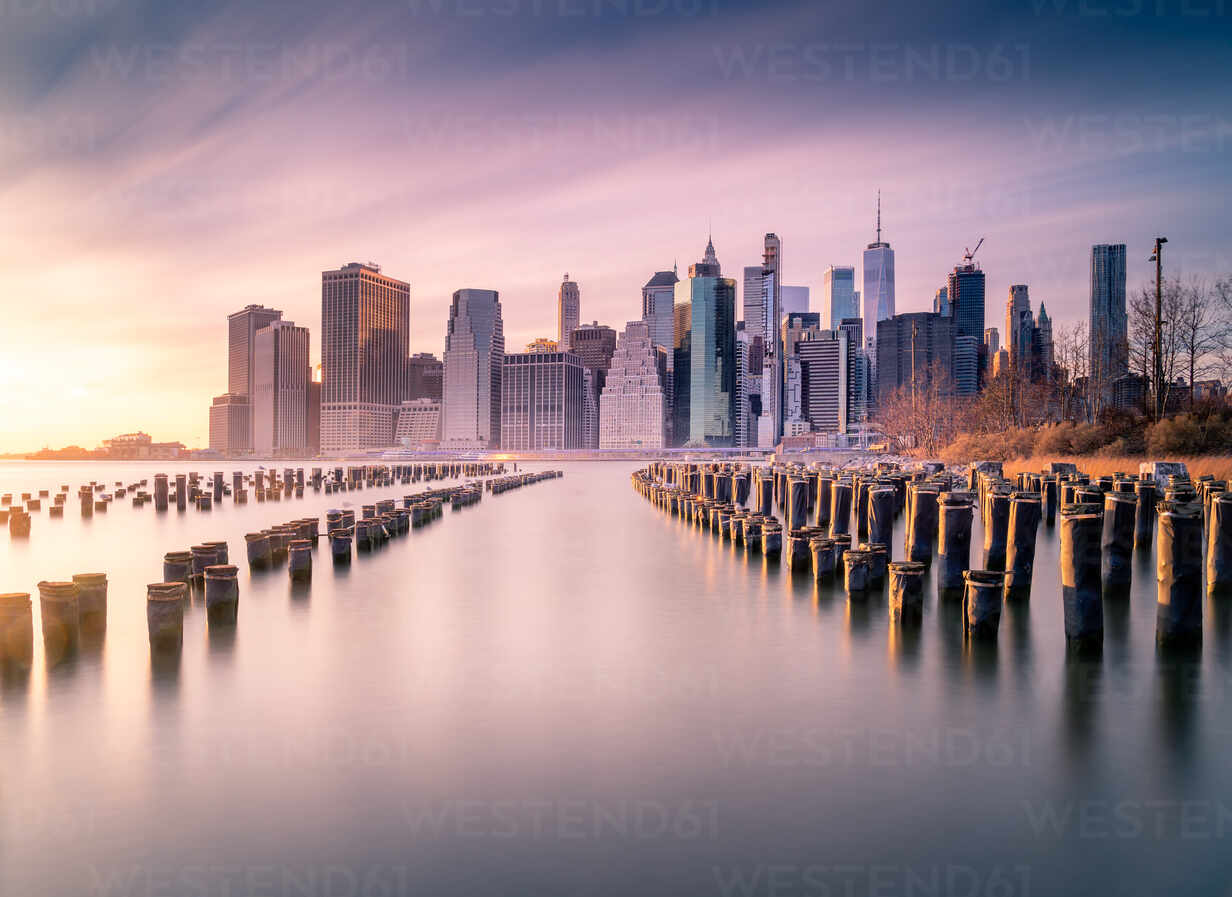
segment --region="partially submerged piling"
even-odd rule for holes
[[[967,633],[974,638],[994,639],[998,632],[1004,588],[1005,575],[1004,571],[984,570],[969,570],[964,572],[964,622]]]
[[[1016,493],[1011,499],[1006,563],[1007,571],[1005,584],[1007,597],[1028,597],[1031,589],[1038,527],[1041,516],[1041,503],[1038,495],[1031,493]]]
[[[32,664],[33,647],[32,603],[29,593],[0,593],[0,669],[28,670]]]
[[[239,597],[239,592],[236,567],[228,564],[211,565],[205,569],[205,599],[208,619],[211,624],[220,623],[234,623],[237,617]]]
[[[147,584],[147,626],[150,645],[153,650],[177,650],[182,646],[184,608],[187,601],[187,586],[181,582],[162,582]]]
[[[889,563],[890,603],[890,618],[907,622],[915,622],[921,620],[923,607],[923,585],[926,568],[924,563],[912,561],[901,561]]]
[[[44,581],[38,584],[42,622],[44,649],[49,664],[54,664],[75,654],[79,646],[80,634],[80,622],[77,587],[72,582]]]
[[[1103,587],[1112,594],[1124,594],[1132,582],[1132,563],[1136,529],[1137,495],[1118,492],[1107,492],[1105,496],[1101,544]]]
[[[1200,644],[1202,637],[1202,515],[1200,507],[1191,503],[1164,503],[1157,518],[1157,642],[1164,647],[1188,647]]]
[[[941,494],[939,512],[939,550],[938,591],[942,596],[955,597],[962,594],[965,587],[964,573],[969,569],[973,510],[968,493],[949,492]]]
[[[1060,547],[1061,578],[1064,624],[1067,643],[1071,648],[1080,649],[1103,644],[1103,620],[1100,545],[1102,536],[1102,515],[1093,512],[1090,505],[1069,505],[1062,509]]]

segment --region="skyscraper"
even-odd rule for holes
[[[995,327],[990,327],[984,329],[984,344],[987,354],[990,358],[996,355],[1001,347],[999,330]]]
[[[379,264],[351,262],[338,269],[322,272],[322,371],[321,452],[331,454],[392,446],[394,415],[403,398],[409,349],[409,284],[381,273]]]
[[[215,397],[210,408],[209,421],[209,448],[227,456],[245,453],[252,450],[252,438],[251,434],[252,412],[249,396],[228,393]]]
[[[668,423],[670,446],[680,446],[689,441],[691,386],[690,382],[691,350],[691,319],[692,309],[687,291],[681,291],[678,285],[678,292],[683,293],[674,306],[674,343],[672,351],[672,388]]]
[[[888,242],[883,242],[881,236],[880,195],[878,192],[877,210],[876,240],[868,245],[863,254],[863,288],[862,295],[865,338],[875,342],[878,321],[892,317],[895,313],[895,276],[894,253]]]
[[[407,362],[407,383],[404,395],[404,401],[422,398],[429,398],[439,403],[442,399],[444,370],[442,361],[432,354],[424,352],[410,356]]]
[[[850,392],[850,374],[849,367],[852,355],[847,332],[840,330],[818,329],[797,344],[795,350],[801,369],[802,416],[809,424],[812,433],[846,433],[848,428],[848,412]]]
[[[1030,376],[1032,356],[1032,336],[1035,323],[1031,312],[1028,285],[1018,284],[1009,286],[1006,308],[1006,316],[1004,336],[1005,346],[1009,354],[1011,368],[1025,376]]]
[[[254,450],[261,455],[302,454],[308,450],[308,406],[310,374],[308,329],[284,320],[277,320],[257,332],[254,340],[253,389]]]
[[[951,309],[948,292],[948,286],[942,286],[935,292],[933,303],[933,312],[946,317],[951,317]]]
[[[953,329],[952,319],[933,312],[896,314],[893,318],[878,323],[877,351],[878,355],[878,398],[884,403],[898,390],[922,390],[935,381],[934,377],[942,378],[944,390],[950,391],[953,366]]]
[[[652,344],[668,349],[674,346],[674,329],[673,308],[675,300],[675,286],[679,280],[675,270],[656,272],[644,286],[642,292],[642,319],[648,326]]]
[[[244,397],[249,407],[242,412],[249,418],[243,427],[237,425],[230,432],[234,452],[251,451],[253,428],[251,402],[254,382],[253,373],[255,338],[257,331],[282,318],[282,311],[251,303],[243,309],[228,316],[228,394],[234,398],[227,401],[227,418],[238,423],[236,416],[241,412],[236,409],[240,403],[233,397]],[[243,445],[234,440],[243,439]]]
[[[970,262],[956,267],[949,275],[947,291],[952,315],[955,320],[955,335],[970,336],[982,341],[985,318],[985,278],[977,263]]]
[[[848,335],[849,367],[849,382],[848,417],[849,425],[864,424],[868,419],[872,387],[869,357],[863,335],[863,318],[857,317],[842,319],[837,329]]]
[[[855,288],[855,272],[853,266],[830,266],[826,268],[823,274],[823,324],[828,329],[835,330],[844,318],[853,318],[861,316]]]
[[[764,240],[762,266],[744,267],[743,290],[743,309],[745,326],[749,340],[749,374],[760,369],[760,383],[751,378],[745,385],[751,403],[760,408],[756,425],[756,440],[749,440],[762,447],[773,447],[782,431],[782,403],[784,364],[780,341],[780,325],[783,316],[781,278],[781,242],[775,234],[767,233]]]
[[[1054,348],[1052,326],[1051,320],[1048,316],[1043,302],[1041,303],[1033,336],[1032,358],[1033,375],[1036,380],[1048,380],[1052,377],[1054,361]]]
[[[703,260],[690,267],[688,281],[678,285],[678,301],[688,301],[691,310],[690,353],[689,443],[720,446],[733,444],[736,383],[735,356],[735,280],[721,277],[721,271],[712,242],[708,242]]]
[[[965,335],[955,335],[953,349],[953,375],[955,396],[973,396],[978,393],[980,381],[980,343],[977,336]]]
[[[613,328],[593,322],[589,325],[581,325],[572,334],[572,351],[578,356],[585,370],[584,383],[584,436],[581,447],[591,449],[598,448],[599,432],[599,398],[605,383],[606,374],[617,345],[617,334]]]
[[[557,314],[558,318],[558,336],[557,341],[561,351],[568,351],[571,347],[570,341],[572,333],[579,326],[580,318],[580,291],[577,283],[569,279],[568,273],[566,273],[558,292]]]
[[[796,357],[796,348],[804,340],[816,335],[820,328],[820,316],[817,312],[787,313],[782,324],[780,340],[784,362],[784,384],[782,408],[785,434],[794,428],[790,424],[798,424],[804,421],[803,372],[800,365],[800,359]]]
[[[665,409],[655,350],[648,325],[643,321],[630,321],[622,333],[608,369],[606,382],[600,397],[600,424],[599,449],[659,449],[665,446]]]
[[[500,384],[501,400],[500,421],[502,450],[509,451],[569,450],[583,447],[584,369],[578,356],[571,352],[530,351],[525,353],[503,355],[502,379]]]
[[[497,448],[501,437],[502,378],[505,349],[501,306],[497,290],[461,289],[453,294],[447,331],[444,358],[444,390],[442,420],[442,442],[447,447],[457,449],[476,449]]]
[[[1108,384],[1128,372],[1128,320],[1126,302],[1126,244],[1096,244],[1091,249],[1091,277],[1089,319],[1089,375],[1093,383]]]

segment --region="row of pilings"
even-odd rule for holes
[[[256,502],[279,501],[303,497],[306,489],[327,494],[447,479],[492,477],[506,474],[505,463],[456,461],[391,465],[338,466],[327,470],[321,467],[260,470],[249,474],[234,470],[228,480],[220,470],[207,474],[192,472],[170,475],[161,473],[128,484],[118,480],[111,485],[96,481],[81,485],[76,492],[81,517],[90,518],[107,512],[114,502],[128,497],[135,509],[151,503],[156,511],[209,511],[229,499],[236,504],[247,504],[251,495]],[[46,507],[49,518],[63,518],[72,486],[63,483],[53,496],[49,491],[0,494],[0,525],[7,525],[11,538],[30,538],[31,516]]]
[[[632,475],[635,489],[662,510],[795,572],[810,570],[817,582],[838,581],[854,600],[888,582],[892,617],[916,621],[923,610],[923,578],[931,565],[939,599],[962,600],[964,630],[974,638],[996,638],[1004,602],[1030,600],[1040,526],[1059,531],[1061,601],[1067,645],[1079,653],[1102,645],[1104,602],[1128,598],[1135,551],[1156,551],[1157,640],[1161,646],[1191,647],[1201,642],[1203,598],[1232,594],[1232,496],[1225,483],[1206,476],[1196,481],[1157,462],[1153,472],[1090,478],[1068,465],[1007,479],[999,462],[981,462],[953,471],[936,462],[905,468],[887,461],[857,470],[837,470],[820,464],[778,463],[763,465],[658,461]],[[973,523],[979,513],[983,534],[979,567],[971,567]],[[905,517],[902,558],[894,558],[892,527],[899,516]]]
[[[265,571],[285,565],[292,583],[311,583],[314,556],[322,539],[327,539],[332,564],[349,565],[354,557],[374,552],[392,540],[441,519],[446,504],[455,511],[478,504],[486,491],[495,495],[564,475],[560,470],[507,475],[415,493],[362,505],[358,517],[353,509],[331,509],[326,512],[324,531],[319,517],[299,518],[245,535],[245,560],[251,570]],[[184,615],[194,596],[203,596],[209,627],[231,627],[237,624],[240,593],[238,564],[232,563],[230,545],[223,539],[163,553],[161,580],[146,586],[146,616],[151,651],[165,656],[182,648]],[[84,638],[101,638],[107,623],[107,576],[99,572],[74,575],[71,581],[38,583],[44,652],[50,667],[75,655]],[[0,665],[5,669],[29,670],[33,655],[33,608],[30,593],[0,594]],[[473,470],[496,469],[483,465],[458,465]]]

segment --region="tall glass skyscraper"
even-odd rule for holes
[[[976,263],[968,263],[955,267],[948,277],[947,293],[954,324],[955,336],[972,336],[979,342],[983,340],[985,325],[985,275]]]
[[[1098,244],[1092,246],[1089,321],[1089,373],[1092,381],[1106,384],[1128,372],[1128,322],[1126,300],[1126,244]]]
[[[388,447],[394,444],[394,416],[403,399],[409,346],[409,284],[381,273],[379,264],[350,263],[336,270],[322,272],[322,374],[321,451],[332,454]]]
[[[673,310],[676,284],[680,281],[675,271],[657,271],[642,289],[642,319],[648,326],[652,344],[668,349],[674,346],[674,327]]]
[[[826,267],[823,276],[823,324],[828,329],[837,330],[842,319],[860,317],[860,312],[855,289],[855,272],[852,266],[831,266]]]
[[[895,313],[895,272],[894,253],[889,243],[881,240],[880,197],[878,193],[876,240],[868,245],[863,255],[863,312],[865,337],[875,343],[878,321],[893,317]]]
[[[501,307],[497,290],[461,289],[453,294],[447,330],[444,358],[442,441],[444,446],[456,449],[479,449],[498,448],[501,435],[502,376],[505,348]]]
[[[736,284],[733,279],[723,278],[712,242],[708,242],[702,261],[690,267],[690,279],[678,286],[678,302],[687,298],[691,311],[689,443],[729,447],[734,441],[734,421],[736,390],[735,313]]]

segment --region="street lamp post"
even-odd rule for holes
[[[1168,242],[1167,237],[1156,237],[1154,251],[1148,261],[1155,261],[1156,271],[1153,353],[1154,357],[1153,385],[1155,421],[1161,420],[1164,412],[1162,344],[1162,245]]]

